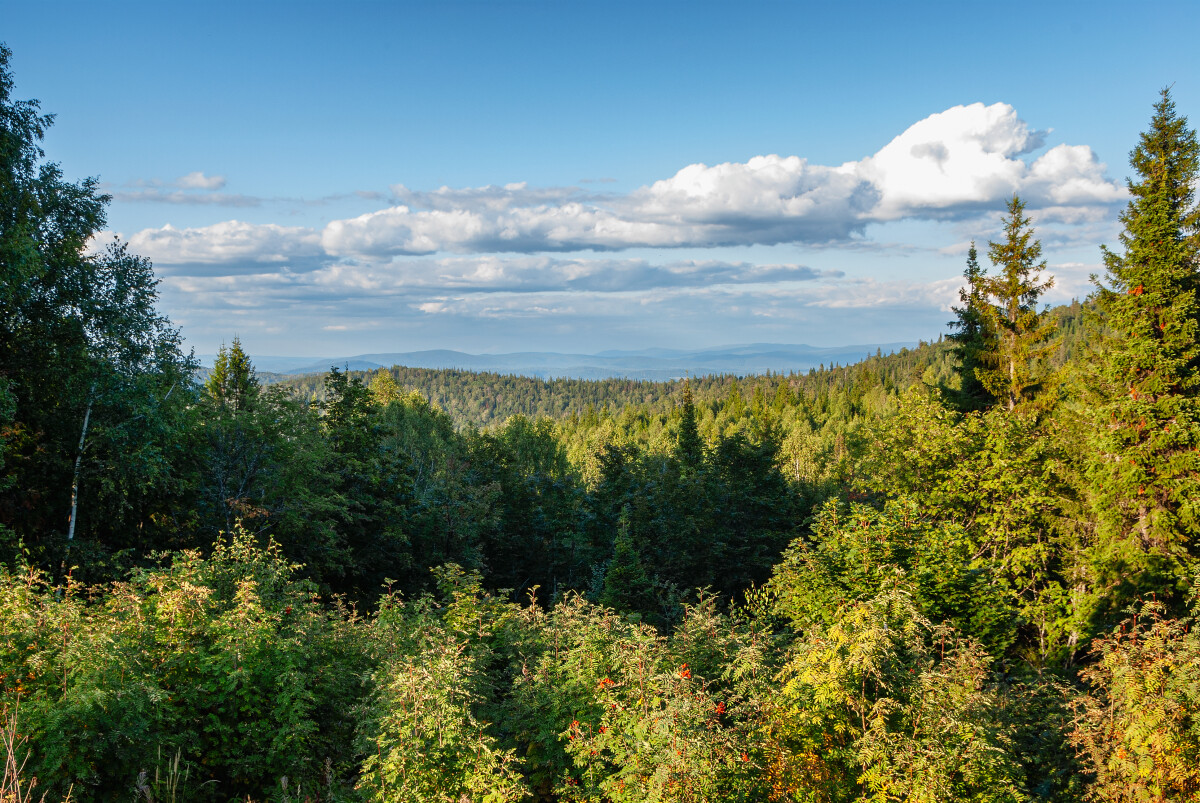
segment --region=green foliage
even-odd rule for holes
[[[652,582],[630,537],[628,508],[623,513],[614,545],[613,557],[605,568],[602,592],[597,599],[601,604],[624,611],[652,611],[658,606]]]
[[[1054,284],[1052,278],[1040,279],[1046,263],[1041,260],[1041,243],[1034,239],[1029,219],[1023,215],[1025,204],[1015,195],[1008,204],[1008,215],[1005,221],[1005,239],[1000,242],[989,242],[989,258],[1000,271],[996,276],[978,275],[979,289],[971,289],[986,301],[980,309],[986,332],[984,338],[992,347],[977,357],[984,367],[975,373],[989,394],[1000,401],[1011,411],[1020,403],[1031,400],[1043,381],[1040,364],[1049,355],[1050,347],[1046,342],[1053,328],[1052,322],[1037,310],[1037,299]]]
[[[44,564],[57,566],[65,560],[67,521],[77,519],[75,556],[94,574],[105,574],[128,529],[156,529],[151,517],[172,507],[179,491],[173,461],[183,440],[179,425],[190,396],[187,386],[193,363],[181,354],[179,334],[154,308],[157,282],[147,261],[129,253],[123,243],[114,242],[96,253],[91,250],[93,237],[102,241],[108,197],[98,193],[97,179],[66,182],[58,165],[45,160],[40,144],[53,118],[40,113],[37,101],[14,100],[9,50],[0,44],[0,373],[16,403],[6,432],[5,482],[0,480],[0,519]]]
[[[1178,116],[1168,91],[1163,92],[1150,124],[1130,158],[1139,179],[1127,182],[1132,198],[1121,217],[1123,254],[1104,250],[1108,286],[1098,284],[1097,301],[1108,334],[1092,357],[1091,438],[1088,466],[1090,492],[1101,533],[1095,560],[1105,585],[1129,584],[1119,597],[1126,600],[1137,591],[1174,585],[1177,601],[1196,563],[1200,532],[1200,343],[1200,301],[1197,297],[1200,266],[1200,210],[1195,203],[1195,183],[1200,172],[1200,146],[1185,117]]]
[[[701,440],[696,420],[695,406],[689,382],[685,381],[683,388],[680,421],[676,442],[676,456],[682,465],[689,469],[694,469],[699,466],[703,457],[703,444]]]
[[[747,753],[770,676],[763,665],[768,638],[721,615],[710,598],[687,608],[671,640],[646,625],[634,623],[571,594],[549,609],[504,603],[482,591],[477,577],[450,566],[439,572],[440,596],[405,604],[389,598],[372,623],[373,641],[384,662],[362,731],[366,742],[364,772],[360,787],[375,799],[519,799],[528,793],[538,800],[761,800],[761,777]]]
[[[888,502],[882,511],[860,503],[847,506],[832,500],[826,504],[812,523],[811,545],[799,539],[786,551],[768,587],[776,599],[775,611],[802,628],[833,621],[848,600],[864,601],[885,585],[898,584],[910,588],[913,599],[923,616],[937,622],[947,622],[987,644],[999,657],[1015,638],[1014,602],[1004,594],[990,565],[974,561],[976,546],[962,526],[932,519],[912,501],[905,499]]]
[[[1106,253],[1108,281],[1094,299],[1040,314],[1042,256],[1019,198],[1009,204],[1003,241],[989,244],[996,275],[983,274],[972,246],[951,339],[806,373],[666,382],[538,380],[448,371],[338,372],[264,388],[236,337],[201,388],[170,324],[156,313],[152,266],[117,243],[97,254],[85,248],[103,230],[105,201],[93,179],[71,184],[39,149],[49,120],[33,102],[12,101],[7,48],[0,51],[0,568],[0,759],[30,748],[24,772],[8,763],[3,791],[27,797],[34,774],[51,797],[177,799],[588,801],[1184,800],[1200,796],[1197,696],[1200,647],[1181,603],[1197,557],[1200,407],[1199,217],[1193,198],[1200,148],[1165,92],[1136,151],[1121,254]],[[1116,631],[1104,623],[1148,591],[1162,594]],[[1076,383],[1041,387],[1057,368]]]
[[[411,556],[406,565],[389,567],[384,577],[398,581],[401,588],[420,589],[427,587],[430,567],[453,561],[469,568],[479,568],[484,561],[484,538],[497,527],[499,488],[474,470],[469,442],[455,431],[448,417],[414,392],[380,411],[379,465],[397,473],[393,486],[399,494],[388,525],[406,537]]]
[[[404,652],[393,655],[372,677],[376,689],[360,730],[370,745],[357,786],[368,800],[383,803],[476,800],[486,803],[503,803],[525,799],[529,795],[520,773],[521,766],[512,749],[502,749],[473,710],[484,700],[479,688],[486,683],[470,644],[436,619],[417,613],[417,620],[424,626],[411,634]],[[381,611],[381,619],[393,618],[399,612],[394,608]]]
[[[1165,606],[1155,601],[1140,605],[1131,618],[1093,645],[1098,660],[1081,673],[1090,688],[1075,701],[1075,725],[1073,740],[1096,779],[1089,790],[1089,799],[1107,801],[1145,801],[1190,800],[1200,794],[1200,721],[1195,714],[1200,708],[1200,636],[1193,628],[1194,620],[1164,618]]]
[[[12,433],[11,425],[16,408],[16,399],[9,389],[9,383],[6,378],[0,377],[0,470],[4,469],[4,462],[7,442]],[[11,546],[7,543],[11,533],[0,521],[0,555],[4,555],[11,550]],[[0,474],[0,493],[12,484],[12,480],[4,474]]]
[[[156,767],[160,754],[179,755],[193,782],[188,794],[198,799],[226,799],[247,794],[261,795],[282,775],[316,788],[325,776],[325,761],[342,768],[349,759],[350,709],[362,693],[351,678],[365,670],[365,644],[349,619],[316,603],[310,586],[292,579],[293,570],[272,546],[262,551],[241,531],[216,546],[210,559],[183,553],[170,567],[143,571],[109,589],[102,605],[89,605],[79,586],[51,587],[36,570],[0,576],[0,658],[6,703],[20,698],[19,717],[33,751],[26,771],[43,779],[43,786],[59,796],[73,785],[77,794],[108,796],[127,790],[140,771]]]
[[[466,440],[478,485],[494,489],[495,526],[484,531],[481,547],[492,586],[513,589],[521,597],[532,586],[542,586],[554,595],[567,588],[581,588],[590,578],[588,568],[594,557],[581,540],[578,511],[583,490],[550,421],[544,419],[533,421],[519,414],[493,432],[471,434]]]
[[[948,344],[924,343],[917,349],[904,348],[894,354],[873,356],[852,367],[831,366],[806,372],[743,377],[711,375],[661,382],[620,379],[589,380],[560,378],[551,380],[446,369],[426,369],[398,366],[373,372],[345,371],[368,384],[388,374],[403,391],[416,391],[447,414],[458,427],[498,427],[515,415],[556,420],[570,429],[590,430],[609,421],[638,426],[641,436],[652,440],[668,422],[678,422],[685,381],[692,393],[701,438],[710,439],[717,433],[705,431],[707,424],[719,415],[726,419],[755,412],[750,404],[726,404],[735,382],[739,383],[739,395],[761,393],[777,412],[796,403],[816,404],[821,414],[839,407],[848,412],[878,385],[890,390],[907,387],[931,369],[938,383],[950,381],[957,373]],[[279,384],[305,399],[323,400],[327,391],[325,375],[281,378]],[[850,397],[848,405],[838,400],[842,393]]]
[[[935,521],[953,522],[961,527],[972,570],[988,572],[990,590],[1016,629],[999,641],[974,630],[967,631],[985,642],[996,657],[1020,659],[1038,668],[1052,662],[1069,662],[1089,612],[1083,601],[1068,591],[1078,583],[1078,565],[1071,556],[1080,552],[1079,540],[1066,519],[1072,495],[1069,479],[1067,435],[1057,430],[1053,420],[1043,423],[1031,416],[1009,414],[1002,409],[959,416],[945,408],[938,397],[912,391],[902,396],[894,416],[878,421],[864,460],[862,485],[869,491],[891,497],[920,499],[923,515]]]
[[[227,406],[235,413],[247,411],[253,407],[260,390],[260,385],[248,356],[242,348],[239,337],[235,336],[230,347],[221,346],[215,361],[214,366],[205,384],[205,389],[215,402],[223,408]]]
[[[898,590],[885,590],[873,599],[843,605],[829,626],[814,630],[794,648],[794,654],[780,676],[784,683],[772,709],[773,787],[776,800],[943,800],[1016,801],[1025,799],[1022,775],[1013,756],[1011,733],[1000,714],[998,697],[988,686],[988,656],[947,628],[931,626],[908,595]]]
[[[551,799],[558,787],[578,787],[579,777],[574,758],[568,751],[572,726],[577,729],[580,722],[596,722],[605,714],[598,695],[620,669],[620,644],[654,638],[652,631],[622,618],[613,611],[591,605],[578,595],[568,595],[550,610],[543,610],[532,604],[521,612],[508,636],[510,694],[497,705],[498,720],[504,723],[512,740],[526,759],[529,784],[537,800]]]
[[[965,285],[959,292],[961,307],[952,307],[957,319],[948,324],[954,331],[948,337],[954,343],[953,351],[960,364],[961,383],[956,398],[960,409],[968,410],[985,408],[994,400],[980,380],[980,373],[986,369],[986,355],[996,347],[990,340],[996,334],[989,331],[985,309],[988,302],[983,288],[986,274],[980,267],[974,241],[968,251],[967,265],[964,273]]]
[[[384,406],[400,400],[402,394],[398,385],[390,372],[383,371],[378,373],[369,385],[372,397],[376,403]]]
[[[763,636],[722,617],[709,599],[686,608],[674,636],[668,640],[646,625],[632,623],[574,597],[566,599],[545,615],[531,609],[518,620],[524,635],[517,645],[520,670],[514,673],[513,694],[504,711],[530,761],[531,779],[539,797],[555,794],[566,800],[756,800],[762,798],[761,776],[747,754],[763,690]]]
[[[598,697],[604,712],[596,722],[572,722],[566,733],[571,745],[567,748],[580,772],[579,784],[566,784],[560,791],[567,800],[666,801],[753,800],[758,789],[747,766],[749,745],[745,732],[729,725],[738,712],[730,710],[729,703],[685,662],[670,666],[655,642],[632,640],[619,646],[627,653],[614,677],[601,679]]]

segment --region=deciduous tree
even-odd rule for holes
[[[59,556],[44,551],[79,523],[80,534],[92,535],[94,546],[150,524],[151,514],[160,513],[174,491],[170,457],[177,414],[187,402],[192,362],[181,354],[179,334],[155,309],[157,282],[148,261],[128,252],[121,242],[96,250],[93,242],[103,230],[108,197],[99,193],[97,178],[66,182],[58,165],[46,161],[40,144],[54,117],[41,113],[37,101],[14,101],[9,49],[0,45],[0,371],[16,401],[12,417],[7,490],[0,490],[0,521],[11,526],[37,553],[56,563]]]

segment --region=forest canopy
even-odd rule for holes
[[[1200,798],[1200,364],[1200,213],[1194,196],[1200,165],[1196,135],[1164,90],[1131,157],[1130,200],[1090,298],[1048,310],[1042,295],[1051,287],[1033,213],[1014,195],[991,242],[969,251],[950,333],[916,349],[801,374],[694,378],[673,383],[556,381],[404,368],[264,384],[235,332],[203,382],[173,325],[158,312],[153,266],[118,242],[96,251],[108,201],[95,179],[68,181],[40,145],[52,120],[35,101],[14,99],[9,50],[0,46],[0,741],[1,799],[480,801],[1162,801]]]

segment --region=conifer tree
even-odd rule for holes
[[[1163,91],[1149,127],[1130,157],[1139,179],[1126,182],[1132,197],[1121,217],[1123,254],[1104,249],[1107,285],[1097,280],[1096,300],[1108,334],[1092,361],[1104,400],[1096,411],[1090,482],[1101,525],[1101,547],[1120,563],[1128,566],[1128,558],[1115,558],[1122,546],[1141,547],[1133,553],[1152,554],[1173,563],[1180,579],[1200,549],[1200,371],[1198,283],[1200,279],[1200,214],[1193,193],[1200,171],[1200,147],[1185,118],[1178,116],[1168,90]]]
[[[703,446],[696,419],[694,401],[689,381],[685,380],[684,384],[681,411],[682,416],[677,438],[676,455],[682,464],[689,469],[695,469],[699,467],[703,457]]]
[[[221,402],[225,398],[229,380],[229,352],[226,344],[222,343],[209,376],[205,383],[205,389],[214,401]]]
[[[626,611],[651,612],[656,608],[656,601],[652,581],[646,570],[632,535],[629,506],[625,505],[622,510],[613,549],[613,556],[607,567],[599,600],[600,604]]]
[[[742,417],[745,411],[745,401],[740,389],[740,384],[737,377],[734,377],[730,387],[729,394],[722,407],[722,416],[726,422],[736,422]]]
[[[984,308],[987,302],[982,287],[986,274],[979,265],[976,246],[973,240],[968,251],[967,266],[963,273],[966,284],[959,292],[962,307],[951,307],[957,317],[948,324],[954,331],[948,336],[954,343],[953,352],[960,365],[961,384],[958,394],[958,406],[964,409],[980,409],[994,401],[977,375],[984,366],[984,356],[993,346],[988,341],[989,332],[984,315]]]
[[[260,384],[250,359],[242,348],[239,337],[235,336],[229,349],[222,345],[205,386],[210,396],[222,406],[231,409],[234,413],[251,410],[260,390]]]
[[[1029,218],[1024,215],[1025,204],[1015,194],[1008,205],[1004,241],[989,243],[989,259],[999,270],[998,274],[980,278],[980,285],[987,302],[982,308],[983,318],[993,348],[982,355],[985,365],[976,372],[985,389],[1011,411],[1020,403],[1031,399],[1043,380],[1038,371],[1038,364],[1050,350],[1045,341],[1054,329],[1054,323],[1037,311],[1037,299],[1053,285],[1053,277],[1041,278],[1046,262],[1040,259],[1042,251],[1040,242],[1034,239]]]

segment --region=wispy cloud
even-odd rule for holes
[[[121,202],[174,204],[179,205],[194,205],[232,207],[258,207],[264,202],[260,198],[238,194],[216,193],[200,193],[158,188],[146,188],[148,189],[118,191],[113,193],[114,200]]]
[[[951,316],[949,306],[957,301],[957,282],[858,279],[791,266],[778,266],[786,280],[752,282],[753,273],[734,263],[707,264],[658,266],[659,271],[685,275],[674,283],[648,287],[625,284],[592,288],[561,280],[540,286],[528,281],[514,289],[508,278],[496,278],[486,285],[457,286],[433,275],[411,281],[406,277],[338,264],[302,274],[285,269],[232,276],[168,275],[163,282],[164,301],[190,337],[221,338],[234,331],[273,339],[289,331],[293,349],[331,348],[331,338],[370,330],[372,344],[404,344],[404,348],[455,347],[471,350],[529,348],[530,342],[545,343],[550,350],[583,350],[661,342],[665,331],[677,345],[713,344],[746,338],[774,342],[796,342],[800,330],[805,341],[828,345],[916,338],[938,330]],[[467,260],[447,266],[440,260],[410,260],[433,270],[468,272]],[[735,280],[705,283],[688,273]],[[632,259],[623,269],[636,273],[642,268]]]
[[[164,181],[160,179],[138,179],[121,186],[109,188],[113,190],[114,199],[120,202],[219,206],[228,207],[252,207],[261,205],[263,199],[240,194],[221,193],[228,181],[224,175],[208,175],[202,171],[193,171],[172,181]]]
[[[223,189],[226,184],[226,177],[220,175],[208,176],[201,171],[194,171],[179,178],[175,181],[175,186],[184,189],[191,189],[213,191]]]

